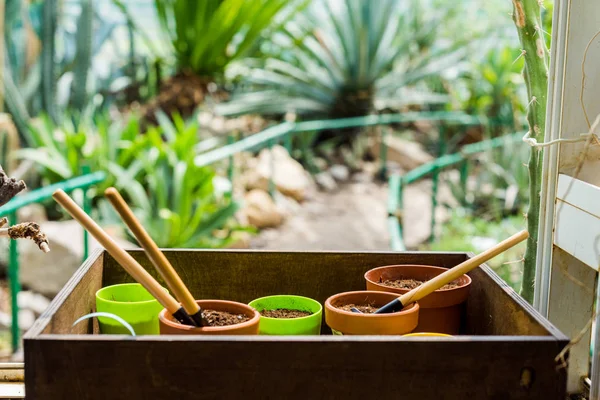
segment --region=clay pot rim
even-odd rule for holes
[[[397,267],[424,267],[437,269],[445,271],[449,270],[449,268],[442,267],[429,265],[415,264],[397,264],[395,265],[389,265],[377,267],[371,269],[364,274],[364,279],[372,284],[382,288],[403,290],[410,291],[410,289],[403,289],[390,287],[374,281],[368,278],[368,275],[374,271],[377,271],[383,269],[387,269]],[[458,279],[466,277],[466,282],[463,284],[453,288],[447,289],[438,289],[433,292],[436,293],[449,293],[449,292],[461,290],[471,285],[472,281],[471,277],[466,274],[461,275]]]
[[[268,295],[270,296],[265,296],[252,300],[252,302],[261,300],[266,299],[272,297],[282,297],[280,296],[295,298],[300,298],[311,301],[319,305],[319,310],[307,316],[302,317],[288,318],[276,318],[263,316],[258,310],[257,311],[261,319],[272,321],[277,321],[285,323],[285,321],[300,321],[310,319],[314,319],[317,315],[322,315],[323,311],[323,307],[321,303],[311,298],[303,296],[295,295]],[[306,311],[304,310],[293,310],[296,311]]]
[[[208,327],[196,327],[185,325],[175,321],[173,321],[166,317],[167,310],[163,309],[159,314],[159,321],[168,326],[178,330],[196,332],[220,332],[245,328],[259,323],[261,314],[251,307],[243,303],[225,300],[195,300],[203,308],[201,303],[217,303],[222,305],[229,304],[237,305],[241,306],[249,312],[245,315],[247,316],[253,315],[251,319],[247,321],[238,324],[226,326]],[[219,309],[214,311],[220,311]]]
[[[396,318],[401,315],[419,311],[419,306],[418,302],[411,303],[408,307],[404,308],[400,311],[392,313],[378,314],[361,314],[343,310],[333,306],[331,301],[343,296],[356,294],[361,293],[367,294],[372,293],[390,293],[395,298],[399,297],[397,294],[389,292],[385,292],[362,290],[364,291],[356,291],[344,292],[331,296],[326,300],[325,304],[325,308],[330,311],[344,315],[363,318]]]

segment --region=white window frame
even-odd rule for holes
[[[582,169],[575,180],[574,173],[585,143],[564,143],[546,148],[543,165],[544,169],[541,196],[539,243],[534,306],[561,330],[572,338],[576,337],[589,322],[593,315],[594,302],[600,291],[597,287],[600,252],[600,151],[599,146],[591,146],[591,156],[583,160]],[[548,96],[546,141],[562,138],[575,138],[588,131],[580,100],[582,76],[582,64],[586,47],[592,38],[600,29],[600,5],[597,0],[555,0]],[[595,346],[592,350],[592,371],[589,370],[592,333],[590,329],[583,336],[579,343],[571,348],[569,363],[568,392],[583,392],[583,382],[586,377],[591,376],[590,399],[600,398],[600,337],[594,341]],[[591,123],[600,112],[600,78],[596,66],[600,65],[600,36],[589,47],[585,61],[586,79],[583,100]],[[600,329],[594,329],[594,337],[600,333]],[[600,319],[596,318],[596,326],[600,327]]]

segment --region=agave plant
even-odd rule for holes
[[[248,53],[257,43],[262,33],[274,23],[279,16],[288,15],[286,6],[290,5],[292,11],[297,7],[298,1],[278,0],[205,0],[199,1],[177,0],[155,0],[154,4],[164,33],[172,44],[180,69],[189,69],[198,75],[213,78],[221,74],[230,62]]]
[[[265,61],[253,60],[232,67],[231,75],[243,77],[244,86],[251,90],[239,93],[229,103],[220,105],[218,111],[227,115],[250,113],[275,114],[293,112],[310,116],[343,117],[362,115],[389,107],[398,108],[413,104],[443,103],[447,97],[427,91],[422,80],[449,69],[462,59],[466,51],[459,41],[445,43],[436,36],[433,28],[448,16],[454,6],[445,6],[424,14],[416,1],[376,0],[318,0],[285,25],[280,34],[274,35],[272,47],[282,51],[273,51]]]

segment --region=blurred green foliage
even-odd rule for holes
[[[311,117],[326,117],[335,118],[366,115],[376,110],[399,109],[407,106],[446,102],[448,97],[428,91],[424,80],[453,68],[466,54],[465,41],[457,34],[453,41],[442,40],[436,31],[440,23],[448,21],[460,12],[460,5],[445,3],[432,12],[423,12],[421,3],[416,0],[401,2],[393,0],[366,1],[356,0],[315,0],[276,34],[272,36],[266,58],[250,59],[231,68],[229,77],[242,80],[242,88],[230,103],[217,106],[217,111],[227,115],[254,113],[276,115],[292,112]]]
[[[465,189],[460,182],[449,180],[448,183],[454,198],[462,201],[462,206],[469,210],[472,216],[483,220],[498,221],[521,212],[528,203],[529,191],[528,192],[529,179],[527,165],[530,148],[524,143],[507,140],[505,146],[480,154],[468,162],[469,170],[469,179]]]
[[[215,175],[211,167],[196,167],[194,163],[195,149],[199,142],[198,127],[196,123],[186,123],[175,115],[173,124],[164,114],[159,119],[161,123],[159,127],[151,127],[141,135],[139,120],[134,117],[124,120],[117,120],[106,114],[95,114],[90,112],[74,123],[72,118],[64,118],[61,125],[55,125],[48,116],[42,116],[31,129],[35,147],[17,151],[18,158],[32,160],[38,167],[38,172],[44,184],[55,183],[81,174],[86,166],[92,171],[107,171],[108,179],[98,187],[94,197],[94,204],[100,209],[104,221],[115,220],[102,198],[103,189],[113,185],[121,190],[152,237],[162,247],[222,247],[234,240],[232,233],[242,229],[231,222],[238,207],[237,203],[215,193],[213,182]],[[222,231],[216,237],[212,232],[218,230]]]
[[[526,221],[523,215],[516,215],[497,221],[492,221],[472,216],[471,214],[463,209],[456,209],[448,221],[444,223],[441,235],[435,243],[424,245],[420,250],[445,251],[470,251],[477,254],[481,252],[521,230],[526,229]],[[522,243],[486,263],[491,267],[515,290],[519,290],[521,283],[522,258],[525,250],[525,243]]]
[[[484,51],[484,57],[474,57],[468,68],[457,81],[455,85],[455,96],[460,109],[472,115],[480,115],[485,116],[496,124],[513,131],[522,127],[524,123],[526,105],[524,101],[526,95],[522,71],[524,63],[519,49],[511,46],[505,42],[502,46],[498,46],[498,41],[481,46]]]
[[[201,76],[213,78],[222,75],[228,64],[252,52],[256,47],[265,30],[273,28],[281,22],[278,17],[291,16],[302,3],[297,1],[279,0],[205,0],[199,1],[177,0],[153,0],[164,35],[170,41],[180,69],[189,69]]]

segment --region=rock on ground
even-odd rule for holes
[[[302,201],[307,198],[314,188],[314,184],[309,174],[304,169],[300,163],[292,158],[284,147],[280,146],[275,146],[271,149],[265,149],[260,152],[256,165],[250,165],[248,170],[244,173],[242,179],[247,189],[260,189],[268,192],[269,179],[272,175],[273,182],[278,190],[282,193],[293,198],[297,201]]]
[[[373,182],[359,181],[340,185],[340,189],[335,193],[318,192],[295,213],[287,218],[280,228],[263,230],[251,243],[252,248],[286,250],[337,250],[358,251],[363,250],[390,251],[390,241],[387,223],[387,210],[388,192],[387,185]],[[431,213],[431,181],[422,181],[404,188],[404,239],[407,247],[414,249],[429,238],[431,231],[430,223]],[[437,207],[436,216],[438,227],[448,218],[448,212],[442,207]],[[450,202],[449,191],[445,185],[440,185],[439,203]]]
[[[385,250],[389,249],[386,222],[386,202],[387,191],[385,187],[371,183],[359,183],[340,186],[340,191],[333,193],[318,192],[308,201],[302,204],[302,208],[294,215],[287,219],[281,227],[277,229],[264,230],[252,242],[252,248],[264,248],[286,250]]]
[[[71,277],[83,261],[83,230],[79,224],[73,220],[58,222],[42,222],[40,226],[48,238],[51,251],[46,254],[40,251],[38,247],[30,240],[18,240],[18,247],[20,255],[20,279],[22,285],[49,298],[53,298]],[[137,246],[120,238],[119,231],[105,228],[123,248],[136,248]],[[90,235],[90,254],[101,246]]]
[[[348,167],[344,165],[339,164],[335,164],[330,167],[329,172],[334,179],[339,182],[345,182],[349,180],[350,176],[350,171]]]
[[[319,187],[321,189],[325,191],[331,192],[337,190],[338,188],[336,181],[330,172],[325,171],[318,173],[314,176],[315,181]]]
[[[426,151],[420,143],[412,141],[389,135],[386,138],[386,142],[388,146],[387,155],[387,159],[388,161],[397,163],[403,170],[408,171],[428,162],[433,161],[434,157]],[[378,159],[380,158],[381,147],[380,138],[377,138],[372,144],[370,149],[374,156]]]
[[[247,219],[249,224],[258,228],[277,227],[283,222],[283,216],[274,201],[268,193],[259,189],[254,189],[245,194],[244,200],[244,205],[243,212]]]

